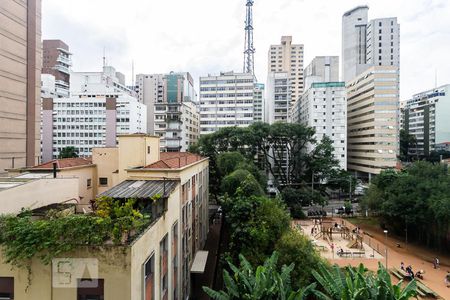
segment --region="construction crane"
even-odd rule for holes
[[[255,49],[253,43],[253,14],[252,10],[253,8],[254,0],[247,0],[246,5],[246,13],[245,28],[245,32],[244,63],[243,72],[246,73],[254,74],[254,57]]]

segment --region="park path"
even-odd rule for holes
[[[412,265],[414,272],[421,270],[425,271],[424,279],[422,282],[437,293],[446,300],[450,300],[450,289],[445,286],[444,280],[445,276],[450,269],[449,258],[439,256],[441,263],[441,267],[438,269],[434,269],[432,262],[436,254],[426,249],[412,245],[405,246],[402,240],[388,236],[387,242],[388,258],[388,268],[396,267],[400,269],[400,263],[404,262],[405,266]],[[378,267],[378,262],[385,264],[385,260],[384,258],[380,260],[372,259],[340,259],[328,260],[332,263],[335,263],[340,266],[346,266],[348,265],[357,266],[362,262],[369,270],[376,270]],[[372,235],[374,240],[385,246],[384,235],[381,229],[377,230],[360,225],[361,228]],[[397,243],[401,244],[401,248],[396,247]]]

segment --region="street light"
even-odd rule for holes
[[[387,238],[388,230],[384,230],[385,236],[385,261],[386,259],[385,264],[386,269],[388,269],[388,258],[387,243]]]

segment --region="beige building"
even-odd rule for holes
[[[41,45],[41,1],[7,0],[1,0],[0,8],[0,95],[0,173],[3,173],[6,168],[32,166],[38,163],[40,147],[39,143],[40,137],[40,90],[41,58],[42,54]]]
[[[148,208],[150,219],[147,226],[142,232],[129,233],[120,245],[113,245],[106,240],[104,248],[84,246],[70,253],[64,253],[53,259],[50,265],[44,265],[36,258],[32,259],[31,272],[40,276],[33,276],[28,287],[27,269],[13,268],[5,263],[0,263],[0,295],[16,299],[65,299],[69,300],[84,299],[130,299],[187,299],[190,295],[191,273],[204,271],[206,257],[197,254],[204,246],[208,230],[208,184],[209,180],[208,159],[194,154],[182,152],[168,152],[160,153],[159,137],[137,134],[119,137],[118,147],[94,149],[92,161],[95,186],[100,196],[110,197],[120,202],[132,198],[147,206],[142,213]],[[65,269],[60,265],[66,261],[70,265],[70,269]],[[40,213],[45,215],[45,210],[41,209]],[[152,200],[157,196],[160,200]]]
[[[371,175],[378,174],[384,169],[396,167],[398,150],[399,146],[398,141],[398,118],[399,96],[399,74],[398,67],[392,66],[374,66],[359,75],[346,85],[347,95],[347,116],[348,150],[347,166],[348,170],[357,172],[360,176],[366,176],[370,179]]]
[[[281,36],[281,45],[271,45],[268,54],[268,67],[269,73],[282,72],[288,73],[290,77],[291,102],[293,102],[302,95],[304,88],[304,77],[303,73],[304,59],[304,44],[292,44],[292,36]]]

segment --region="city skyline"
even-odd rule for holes
[[[74,70],[96,70],[101,68],[103,52],[105,47],[108,63],[127,74],[127,82],[131,83],[132,59],[135,66],[135,73],[166,73],[170,71],[188,71],[192,73],[198,86],[198,78],[209,73],[216,74],[221,71],[241,71],[243,65],[245,1],[232,0],[221,3],[199,0],[194,3],[182,1],[163,2],[130,0],[125,7],[121,1],[80,1],[72,2],[50,0],[43,2],[43,39],[57,38],[66,41],[74,54]],[[435,74],[437,70],[437,85],[445,83],[450,76],[450,68],[446,64],[445,55],[450,49],[449,35],[450,21],[440,17],[450,11],[450,4],[440,0],[406,1],[369,1],[363,2],[351,0],[337,3],[329,1],[275,1],[261,0],[255,2],[254,10],[256,61],[255,69],[258,80],[264,83],[267,73],[266,56],[270,45],[279,42],[281,35],[292,35],[294,43],[305,44],[305,66],[317,55],[341,55],[341,29],[342,13],[358,5],[367,4],[370,8],[370,18],[397,17],[401,27],[401,100],[408,99],[412,94],[435,86]],[[163,18],[172,15],[172,19]],[[98,11],[104,12],[99,16]]]

